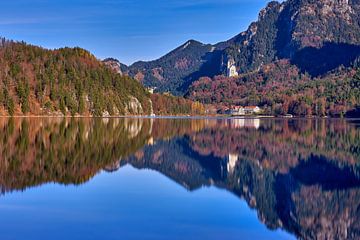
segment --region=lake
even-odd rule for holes
[[[360,239],[360,120],[302,119],[146,119],[130,118],[96,119],[20,118],[12,119],[0,118],[0,209],[1,239],[277,239]]]

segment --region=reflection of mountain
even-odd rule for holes
[[[260,218],[270,229],[283,228],[301,238],[306,239],[359,239],[360,221],[360,182],[359,167],[360,159],[357,149],[360,131],[343,121],[331,122],[306,120],[282,121],[275,123],[271,120],[263,122],[258,130],[246,128],[234,128],[233,122],[218,122],[212,126],[186,136],[173,139],[169,141],[160,141],[155,145],[147,146],[122,163],[128,163],[140,169],[145,168],[153,169],[165,175],[191,190],[204,186],[212,185],[229,190],[240,197],[245,199],[251,207],[257,209]]]
[[[345,121],[309,120],[258,120],[246,123],[238,120],[162,120],[158,119],[60,120],[40,119],[8,120],[2,119],[0,123],[0,183],[3,193],[49,182],[56,182],[66,184],[79,184],[87,181],[98,172],[103,169],[110,172],[117,170],[127,163],[139,169],[146,168],[156,170],[190,190],[194,190],[204,186],[214,186],[225,189],[246,200],[250,207],[257,209],[259,218],[271,229],[282,228],[303,239],[360,239],[360,129]]]

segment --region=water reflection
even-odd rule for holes
[[[44,119],[30,118],[32,119],[0,119],[0,186],[3,194],[52,182],[78,185],[86,182],[102,170],[113,172],[128,164],[139,169],[152,169],[170,178],[191,191],[206,186],[214,186],[225,189],[246,200],[250,207],[256,209],[259,219],[270,229],[284,229],[301,239],[358,239],[360,235],[360,132],[357,122],[348,122],[344,120],[309,120],[235,119],[231,120],[203,119],[198,120],[180,119]]]

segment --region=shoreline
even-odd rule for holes
[[[196,120],[203,119],[220,119],[218,120],[225,119],[283,119],[292,120],[290,119],[299,120],[305,120],[303,119],[312,120],[317,120],[321,119],[326,120],[360,120],[360,117],[355,118],[323,117],[315,117],[317,116],[309,117],[296,117],[296,116],[289,118],[290,117],[268,116],[261,116],[263,115],[255,116],[238,116],[216,115],[196,115],[192,116],[186,115],[163,115],[159,116],[139,115],[130,115],[108,116],[72,116],[68,115],[64,116],[54,115],[15,115],[13,116],[0,116],[0,118],[43,118],[64,119],[62,118],[71,119],[119,119],[123,118],[146,119],[192,119]]]

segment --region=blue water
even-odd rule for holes
[[[247,239],[360,239],[360,130],[358,121],[319,119],[185,119],[180,118],[154,119],[123,118],[119,119],[86,119],[26,118],[16,119],[0,118],[0,216],[0,240],[85,239]]]
[[[190,192],[159,173],[149,170],[137,170],[130,166],[126,166],[114,173],[102,172],[89,182],[80,186],[64,186],[57,184],[47,184],[43,186],[29,189],[23,192],[15,192],[0,199],[0,213],[1,239],[136,239],[293,239],[290,235],[280,231],[270,231],[259,221],[255,210],[251,210],[244,201],[226,191],[211,187],[202,188],[194,192]]]

